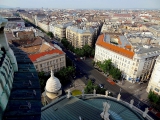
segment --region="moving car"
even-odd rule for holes
[[[101,88],[104,88],[104,85],[103,84],[99,84],[100,89]]]

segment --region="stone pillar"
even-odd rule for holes
[[[133,106],[134,101],[133,98],[130,102],[130,105],[129,105],[131,109]]]
[[[71,97],[71,93],[70,88],[68,91],[67,98],[70,98]]]
[[[93,92],[95,98],[96,95],[96,90],[94,88]]]
[[[149,110],[147,109],[149,108],[145,108],[145,112],[144,110],[143,114],[144,119],[146,117]]]
[[[84,98],[84,89],[82,89],[82,98]]]
[[[105,93],[105,97],[108,97],[108,90],[106,90]]]
[[[117,101],[119,101],[121,96],[120,93],[119,93],[117,97]]]

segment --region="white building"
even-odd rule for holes
[[[65,54],[62,50],[58,49],[57,48],[52,46],[48,43],[44,42],[41,46],[39,50],[39,53],[29,55],[29,57],[34,64],[35,67],[37,71],[41,71],[48,72],[50,71],[50,67],[51,68],[55,71],[53,72],[57,72],[61,69],[65,67],[66,67],[66,58]]]
[[[151,91],[150,90],[155,92],[160,95],[160,55],[156,60],[156,61],[152,74],[147,88],[147,92]]]
[[[103,61],[109,59],[111,59],[114,65],[121,70],[124,78],[133,82],[135,81],[139,81],[140,78],[142,80],[140,81],[147,80],[148,80],[152,71],[152,69],[154,65],[155,60],[160,53],[160,48],[147,45],[142,45],[137,43],[135,46],[131,45],[124,35],[116,34],[104,35],[100,35],[96,43],[95,54],[95,58],[93,59],[97,62],[98,61]]]

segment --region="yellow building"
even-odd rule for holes
[[[84,27],[81,29],[77,27],[73,26],[69,26],[68,28],[67,26],[66,33],[66,37],[69,42],[76,48],[81,48],[85,45],[87,45],[92,46],[94,41],[94,37],[95,31],[93,28],[86,28]]]

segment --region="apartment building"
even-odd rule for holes
[[[104,33],[110,31],[117,31],[119,29],[120,23],[114,22],[108,22],[106,21],[103,25],[101,31],[101,33]]]
[[[156,37],[160,37],[160,25],[155,25],[150,27],[149,26],[149,31],[151,31]]]
[[[38,72],[42,71],[46,72],[50,72],[51,68],[52,68],[53,71],[56,72],[65,67],[66,67],[66,60],[65,53],[62,51],[58,49],[54,48],[54,49],[42,52],[35,54],[29,55],[29,57],[34,64],[35,67]]]
[[[133,45],[128,41],[126,37],[121,34],[117,34],[113,33],[114,34],[106,34],[100,35],[96,43],[95,54],[95,58],[93,59],[97,62],[98,61],[103,61],[109,59],[111,59],[115,67],[119,68],[122,72],[123,77],[127,80],[132,81],[130,82],[141,81],[139,80],[144,81],[149,80],[155,61],[155,60],[160,53],[160,48],[149,45],[145,45],[139,44],[137,43]]]
[[[151,76],[150,80],[148,84],[148,86],[146,90],[147,90],[148,93],[150,90],[156,92],[159,96],[160,94],[160,56],[158,56],[158,59],[157,57],[156,62]]]
[[[49,21],[37,21],[37,26],[44,30],[45,32],[49,32]]]
[[[53,30],[54,29],[53,33],[55,38],[60,39],[60,40],[64,38],[66,38],[66,29],[67,27],[72,25],[74,23],[70,22],[67,22],[69,23],[65,23],[54,25],[54,26]]]
[[[94,41],[95,30],[91,27],[87,28],[86,27],[80,28],[79,28],[75,26],[68,26],[66,30],[66,37],[69,42],[76,48],[81,48],[85,45],[87,45],[92,46]]]

